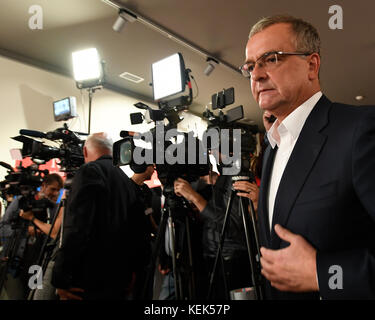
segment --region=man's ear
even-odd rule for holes
[[[41,186],[40,191],[44,192],[45,188],[46,190],[47,185],[44,181]]]
[[[313,53],[309,58],[309,80],[314,80],[319,78],[319,73],[321,61],[320,59],[320,55],[317,53]]]
[[[85,160],[88,156],[87,148],[85,145],[83,148],[83,153]]]

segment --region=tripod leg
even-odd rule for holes
[[[226,230],[228,222],[228,218],[231,211],[233,200],[233,199],[235,192],[236,191],[232,190],[227,206],[224,218],[221,235],[220,236],[220,240],[216,255],[214,264],[212,272],[210,278],[210,280],[208,292],[208,299],[212,298],[211,297],[213,283],[215,276],[217,268],[217,265],[219,257],[221,257],[221,261],[223,273],[224,285],[227,298],[229,301],[229,294],[227,286],[227,280],[225,275],[224,260],[223,262],[222,252],[222,248],[224,243],[225,235]]]
[[[253,285],[255,290],[256,298],[258,300],[264,299],[263,298],[261,287],[259,284],[259,276],[257,275],[261,268],[258,267],[256,259],[253,253],[251,240],[251,236],[249,232],[249,214],[245,208],[247,209],[247,206],[243,197],[240,197],[240,202],[239,204],[242,217],[245,234],[246,242],[251,269],[251,273]],[[253,236],[256,240],[256,244],[257,246],[257,235],[253,233]],[[256,228],[255,224],[252,229]]]
[[[165,233],[166,228],[166,224],[168,219],[166,210],[162,210],[161,218],[160,221],[154,246],[151,257],[151,261],[150,268],[148,271],[146,278],[145,285],[143,289],[142,295],[143,299],[148,299],[147,294],[148,289],[151,287],[151,281],[153,281],[154,275],[154,271],[156,266],[156,262],[159,252],[160,252],[161,242]]]
[[[60,213],[60,209],[64,207],[65,201],[63,198],[60,202],[55,214],[51,223],[51,226],[49,231],[48,234],[44,240],[38,257],[37,264],[39,266],[41,266],[41,270],[42,274],[41,276],[43,276],[46,270],[49,261],[50,255],[51,254],[45,254],[48,241],[49,241],[55,224],[58,217]],[[32,289],[29,293],[27,300],[33,300],[33,299],[36,289]],[[62,215],[65,212],[61,212]]]
[[[180,294],[180,287],[179,276],[177,273],[176,253],[175,248],[175,236],[174,238],[175,232],[173,220],[171,214],[171,210],[169,207],[169,216],[168,220],[169,232],[169,241],[171,252],[173,271],[175,290],[176,301],[181,299]]]
[[[5,265],[3,267],[3,271],[1,275],[0,282],[0,293],[2,291],[6,281],[8,272],[8,266],[12,266],[12,264],[17,255],[18,250],[22,239],[22,235],[25,234],[27,228],[25,223],[23,223],[21,228],[15,228],[14,232],[9,241],[9,245],[7,246],[7,250],[4,255],[4,257],[6,257]]]
[[[263,292],[261,282],[262,277],[260,273],[261,272],[260,259],[261,255],[260,252],[259,239],[257,227],[256,223],[254,205],[253,207],[253,203],[249,198],[250,216],[253,229],[253,233],[255,241],[255,246],[257,255],[256,264],[257,267],[256,278],[258,285],[259,300],[263,300]]]
[[[195,276],[193,268],[193,258],[191,244],[191,239],[190,226],[189,219],[186,214],[185,218],[185,222],[187,235],[187,242],[189,258],[189,273],[187,283],[188,281],[188,286],[189,290],[188,294],[189,296],[189,300],[195,299],[196,298],[195,293]]]

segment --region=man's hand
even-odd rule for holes
[[[84,290],[80,288],[71,288],[67,290],[58,288],[56,291],[60,298],[60,300],[82,300],[82,297],[79,296],[74,294],[76,292],[84,292]]]
[[[202,212],[206,206],[207,202],[199,193],[195,191],[187,181],[181,178],[178,178],[174,183],[174,191],[177,196],[183,197],[194,204],[200,212]]]
[[[262,274],[270,281],[272,286],[282,291],[302,292],[319,290],[316,275],[316,250],[301,236],[293,233],[279,225],[275,225],[275,231],[280,238],[290,243],[290,246],[283,249],[275,250],[267,249],[263,247],[261,249],[261,256]]]
[[[167,268],[163,268],[159,263],[158,268],[159,272],[163,275],[165,275],[169,273],[170,271],[170,269],[166,267]]]
[[[33,226],[28,226],[28,232],[29,236],[34,237],[37,235],[40,235],[41,233],[41,231],[37,228],[36,228]],[[35,232],[36,230],[36,234]]]
[[[191,201],[193,200],[193,195],[197,192],[195,191],[194,191],[189,182],[181,178],[178,178],[174,183],[174,191],[177,196],[181,196],[185,198],[186,200]]]
[[[30,209],[30,211],[26,211],[26,212],[22,210],[20,210],[19,216],[26,220],[27,220],[31,221],[34,216],[34,215]]]
[[[243,191],[245,192],[238,192],[237,195],[239,196],[246,197],[252,200],[254,204],[258,202],[259,190],[258,185],[254,182],[250,183],[249,181],[236,181],[233,185],[234,190]]]

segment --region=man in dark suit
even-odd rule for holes
[[[128,299],[132,282],[133,273],[140,268],[138,261],[142,261],[141,255],[145,252],[139,249],[144,247],[143,225],[140,217],[144,216],[143,210],[138,212],[139,205],[133,184],[121,169],[112,165],[112,141],[103,133],[97,133],[88,137],[85,143],[84,150],[85,163],[76,173],[68,199],[63,221],[62,244],[57,254],[51,282],[57,289],[58,294],[62,300],[73,299]]]
[[[269,112],[277,118],[267,133],[269,144],[264,156],[258,210],[262,273],[266,279],[265,284],[266,299],[375,299],[375,106],[357,107],[333,103],[321,93],[319,79],[320,57],[320,40],[316,29],[305,21],[288,16],[275,16],[262,19],[251,30],[246,49],[246,60],[242,68],[243,74],[250,77],[252,94],[262,110]]]

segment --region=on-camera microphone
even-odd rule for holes
[[[64,133],[59,131],[49,131],[51,132],[47,132],[46,135],[47,139],[52,140],[61,140],[59,139],[63,140],[67,138],[68,137],[67,134]]]
[[[14,170],[11,165],[8,164],[4,162],[0,161],[0,165],[9,170],[13,172],[14,172]]]
[[[46,134],[40,131],[24,129],[22,129],[18,132],[22,135],[25,135],[33,137],[42,138],[46,138]]]

